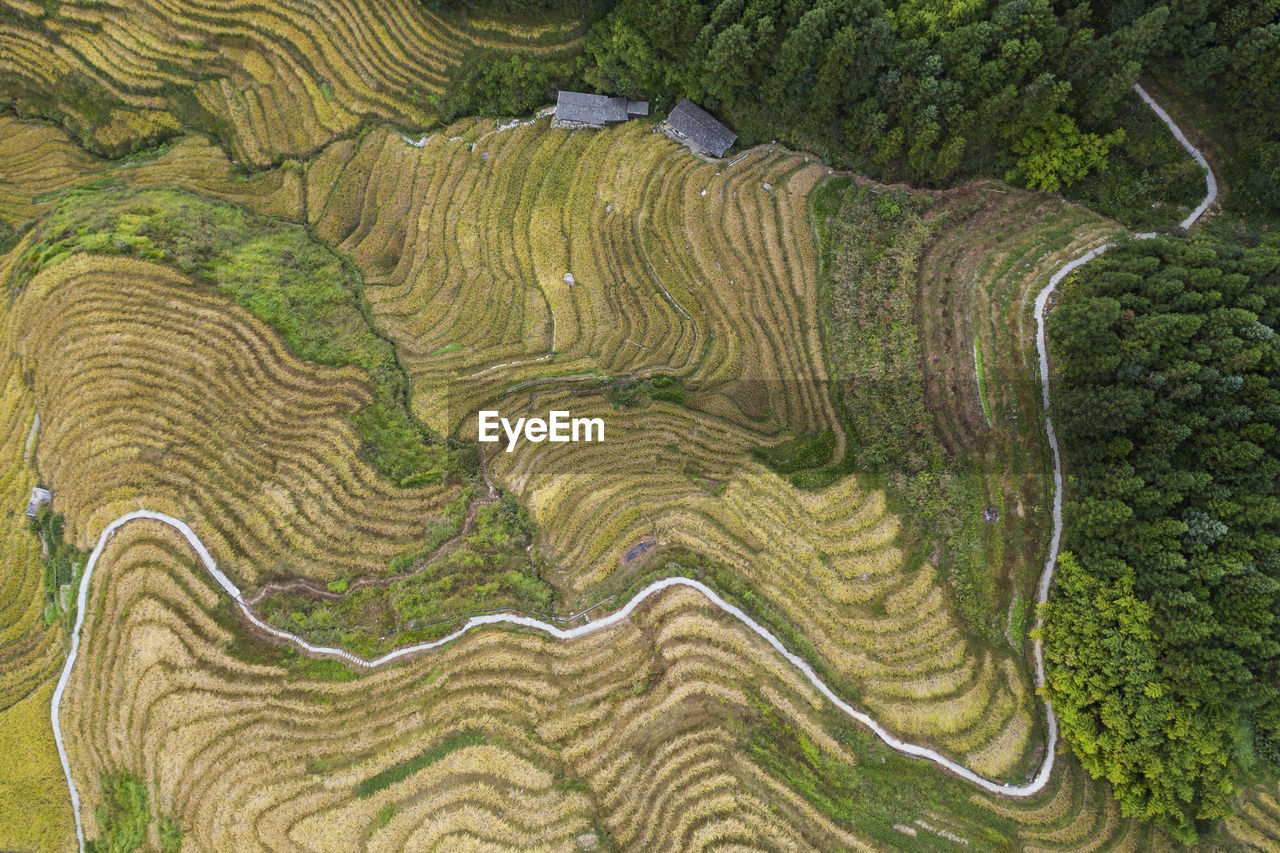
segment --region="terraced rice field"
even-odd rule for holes
[[[160,811],[181,814],[193,845],[210,849],[306,846],[335,848],[566,849],[586,847],[583,837],[607,831],[615,843],[633,849],[668,849],[738,841],[815,849],[835,842],[854,850],[868,847],[744,760],[724,730],[725,720],[747,704],[738,671],[763,684],[827,750],[841,749],[803,716],[820,703],[812,690],[783,665],[761,666],[757,639],[711,615],[698,597],[681,592],[662,597],[625,627],[571,645],[507,630],[475,634],[439,653],[347,684],[290,681],[284,668],[239,659],[245,638],[216,617],[220,599],[182,540],[162,525],[134,524],[122,529],[108,547],[86,625],[83,659],[64,699],[64,724],[77,777],[91,780],[107,768],[125,767],[148,782]],[[399,782],[393,769],[423,756],[410,780]],[[88,816],[85,832],[92,838],[98,829]],[[83,813],[93,815],[92,792]]]
[[[803,200],[823,169],[805,158],[765,149],[730,167],[701,163],[640,126],[604,134],[571,134],[536,125],[496,132],[493,123],[468,123],[415,149],[390,131],[335,145],[306,168],[306,218],[366,271],[375,318],[397,343],[415,383],[415,405],[434,425],[466,436],[480,402],[514,412],[571,405],[576,414],[606,417],[611,441],[557,453],[492,454],[490,475],[526,500],[541,534],[536,546],[568,597],[587,604],[625,586],[671,547],[716,555],[797,628],[847,693],[902,737],[932,742],[981,772],[1000,775],[1031,762],[1038,739],[1033,698],[1014,658],[969,646],[930,568],[905,565],[883,495],[847,479],[819,493],[804,493],[750,459],[750,448],[840,424],[826,391],[816,313],[816,265]],[[391,489],[357,460],[345,414],[367,394],[357,373],[298,363],[260,322],[169,269],[129,259],[77,256],[35,277],[14,306],[14,344],[32,378],[44,421],[37,459],[82,545],[109,519],[142,504],[186,518],[246,587],[277,575],[372,575],[408,546],[451,496],[443,491]],[[730,673],[763,668],[798,696],[769,688],[776,703],[814,714],[813,692],[695,600],[673,593],[645,612],[680,611],[689,661],[661,668],[672,698],[657,700],[652,632],[632,657],[602,640],[571,647],[502,632],[459,643],[456,683],[486,682],[477,655],[500,669],[489,688],[537,680],[548,664],[519,658],[524,645],[598,669],[602,658],[632,674],[607,687],[562,663],[581,699],[529,687],[542,701],[531,711],[529,696],[449,705],[452,722],[420,716],[418,752],[446,742],[463,720],[490,719],[539,784],[525,819],[531,846],[557,847],[602,825],[619,845],[641,850],[674,838],[790,838],[788,844],[821,848],[844,832],[734,747],[719,700],[747,706]],[[143,663],[92,688],[118,690],[111,714],[135,741],[83,727],[97,715],[68,713],[68,741],[98,753],[76,758],[78,779],[127,768],[156,785],[157,813],[178,813],[208,847],[290,832],[365,833],[394,847],[412,838],[510,837],[489,800],[515,782],[490,779],[457,788],[466,766],[506,766],[492,757],[442,767],[436,794],[415,774],[409,801],[384,822],[385,797],[351,798],[352,779],[323,796],[307,786],[332,774],[304,772],[280,789],[259,789],[217,767],[262,765],[281,747],[243,736],[257,763],[231,748],[232,734],[280,730],[279,669],[259,689],[241,682],[269,664],[236,662],[216,597],[188,577],[188,596],[160,619],[149,604],[117,604],[121,619],[193,620],[225,674],[186,686],[200,696],[240,697],[253,722],[180,710],[172,720],[206,720],[225,736],[165,733],[156,711],[135,714],[150,675],[190,671],[190,664],[149,666],[151,652],[89,650],[80,674]],[[196,138],[135,169],[128,180],[145,184],[190,170],[191,189],[225,197],[238,187]],[[677,374],[689,390],[689,401],[615,410],[597,378]],[[408,732],[404,724],[364,717],[374,734],[350,739],[372,777],[414,754],[377,739]],[[138,539],[148,595],[191,559],[158,529]],[[303,196],[287,167],[261,174],[244,201],[291,218]],[[343,685],[309,686],[355,714],[358,694],[385,679],[403,686],[448,663],[441,660]],[[590,793],[549,783],[568,772],[516,736],[516,719],[543,738],[579,736],[556,751]],[[106,599],[131,593],[133,559],[112,554],[95,586]],[[198,755],[174,772],[136,763],[140,756],[179,755],[178,743],[198,744]],[[501,232],[482,213],[494,198],[518,198]],[[597,700],[611,690],[640,717],[612,720]],[[841,748],[814,718],[794,723],[838,756]],[[624,554],[646,535],[661,545],[632,566]],[[198,642],[167,628],[163,645],[192,654]],[[84,636],[126,644],[134,632],[95,631],[91,621]],[[556,346],[529,333],[554,316]],[[415,179],[378,184],[389,163]],[[282,803],[305,802],[301,815],[280,822]],[[761,787],[753,802],[737,791],[744,776]],[[465,246],[485,263],[463,264],[453,246]],[[795,813],[783,820],[763,805],[777,800]],[[421,716],[415,690],[396,701]],[[264,810],[262,818],[235,820],[251,803]],[[91,687],[75,681],[67,708]],[[635,779],[670,779],[635,792]],[[477,185],[472,197],[455,192],[458,182]],[[726,316],[754,331],[734,335]],[[447,753],[460,762],[475,744]]]
[[[653,600],[618,627],[568,645],[525,634],[480,633],[363,682],[382,711],[374,734],[358,723],[330,732],[350,716],[366,719],[367,705],[347,686],[303,680],[268,661],[225,615],[225,598],[168,525],[133,521],[108,542],[101,563],[120,575],[105,583],[95,574],[96,600],[89,619],[113,619],[120,632],[99,631],[81,653],[105,664],[88,675],[78,666],[65,699],[64,731],[104,748],[72,757],[84,774],[128,771],[149,782],[157,810],[198,822],[197,847],[303,845],[400,849],[428,844],[543,848],[590,849],[603,834],[625,847],[679,849],[733,841],[808,849],[876,849],[813,812],[792,790],[728,757],[742,752],[744,727],[766,702],[772,728],[801,741],[814,768],[857,768],[896,787],[912,785],[921,765],[886,767],[857,730],[830,735],[821,697],[758,645],[760,638],[707,612],[702,598],[677,589]],[[956,791],[926,791],[920,802],[900,794],[890,813],[897,822],[871,834],[898,849],[931,849],[1021,838],[1033,849],[1170,850],[1166,840],[1118,817],[1114,805],[1077,777],[1079,770],[1068,758],[1042,793],[1021,805],[974,796],[969,809]],[[193,777],[216,775],[217,805],[184,795]],[[232,780],[226,764],[249,766],[269,782],[264,791]],[[227,810],[227,827],[211,840],[202,833]],[[122,710],[144,703],[149,711],[141,723]],[[757,796],[769,804],[772,819],[759,820]]]
[[[824,392],[817,318],[795,307],[816,290],[813,240],[802,226],[806,192],[826,172],[815,160],[762,150],[731,168],[696,161],[639,122],[602,134],[552,130],[545,121],[500,131],[492,122],[468,122],[446,129],[415,150],[393,132],[374,132],[358,142],[339,142],[320,155],[308,168],[308,217],[322,237],[355,258],[375,286],[368,292],[379,324],[402,348],[403,360],[415,381],[417,410],[434,426],[451,432],[475,405],[524,380],[584,375],[639,376],[663,371],[693,378],[719,393],[701,408],[766,433],[786,429],[801,433],[832,426],[838,419]],[[768,335],[742,335],[740,328],[768,329]],[[775,399],[759,399],[766,386]]]
[[[59,849],[59,840],[74,844],[73,823],[48,722],[48,706],[54,680],[66,650],[62,627],[45,622],[45,571],[38,539],[27,531],[21,512],[7,511],[0,522],[0,656],[0,747],[8,758],[0,784],[0,845],[21,849],[51,842],[48,849]],[[10,509],[22,507],[38,478],[29,463],[36,407],[34,395],[24,380],[20,363],[12,354],[10,314],[0,315],[0,402],[0,497]],[[8,280],[16,253],[0,254],[0,279]]]
[[[237,161],[259,167],[315,151],[333,139],[351,134],[367,117],[415,128],[429,125],[438,118],[430,97],[441,94],[448,80],[475,48],[498,48],[530,54],[553,54],[574,48],[582,38],[579,26],[568,24],[525,32],[496,21],[451,22],[436,16],[420,4],[382,0],[240,0],[224,3],[155,1],[102,3],[85,0],[47,4],[15,0],[0,25],[0,92],[23,113],[63,120],[97,150],[124,154],[143,141],[175,134],[185,125],[221,133]]]
[[[131,259],[84,255],[71,258],[33,278],[18,301],[17,348],[41,402],[42,426],[37,460],[44,479],[56,493],[73,535],[86,546],[106,522],[130,508],[162,508],[192,522],[224,565],[251,586],[275,574],[333,580],[340,575],[379,573],[395,555],[412,547],[453,496],[445,487],[402,490],[391,485],[356,457],[357,439],[345,416],[369,398],[367,379],[360,370],[317,367],[292,357],[271,330],[244,311],[167,269]]]
[[[1235,814],[1224,821],[1225,835],[1250,850],[1269,851],[1280,849],[1280,791],[1273,790],[1254,791],[1243,797]]]
[[[106,161],[92,156],[76,145],[60,129],[0,115],[0,157],[6,166],[0,174],[0,238],[37,220],[48,210],[60,193],[76,185],[102,178],[135,186],[171,186],[242,205],[259,213],[301,223],[303,204],[301,170],[293,165],[249,175],[237,171],[222,149],[202,135],[190,134],[164,149],[123,162]]]
[[[980,773],[1020,781],[1038,762],[1040,714],[1021,656],[968,637],[932,567],[899,548],[901,522],[880,491],[849,476],[819,491],[802,491],[752,458],[752,449],[830,428],[843,455],[845,434],[829,390],[818,313],[820,279],[806,199],[826,170],[812,158],[765,147],[731,165],[700,162],[639,122],[598,134],[464,121],[411,145],[391,126],[336,142],[367,115],[414,125],[431,119],[412,105],[410,66],[446,70],[464,43],[552,49],[575,32],[507,33],[474,21],[455,32],[414,5],[209,6],[189,20],[236,34],[237,49],[220,53],[163,4],[67,6],[56,20],[33,5],[0,26],[0,67],[35,89],[79,69],[134,109],[165,112],[166,62],[203,62],[212,70],[192,91],[204,108],[227,122],[232,157],[248,164],[318,154],[244,177],[209,137],[185,135],[171,149],[125,165],[92,159],[53,129],[0,119],[0,222],[15,229],[46,211],[52,195],[90,178],[181,187],[309,226],[361,268],[374,318],[413,378],[415,411],[435,429],[470,440],[481,404],[516,416],[561,408],[607,420],[606,443],[489,453],[485,470],[530,510],[538,535],[532,550],[570,611],[621,595],[689,551],[714,561],[751,591],[744,604],[805,639],[803,651],[846,696],[902,738],[933,745]],[[100,776],[127,769],[147,784],[153,813],[179,816],[186,849],[651,849],[1164,850],[1173,845],[1121,817],[1107,790],[1062,757],[1046,791],[1023,803],[988,797],[930,767],[891,754],[834,716],[819,694],[752,634],[685,590],[659,595],[622,626],[569,644],[514,630],[477,631],[438,652],[347,681],[247,634],[182,540],[164,526],[137,523],[113,538],[94,578],[80,658],[61,708],[88,837],[95,838]],[[41,471],[81,545],[119,514],[143,505],[186,519],[246,590],[271,578],[379,575],[394,556],[414,547],[462,488],[395,489],[358,458],[348,414],[370,393],[362,373],[298,361],[264,323],[168,266],[83,254],[39,274],[0,316],[0,495],[18,507]],[[1017,477],[1042,465],[1036,446],[1016,444],[1020,424],[1036,417],[1026,301],[1063,257],[1111,234],[1108,222],[1042,198],[983,186],[957,198],[919,268],[925,365],[943,442],[985,461],[1011,535],[1034,541],[1044,522]],[[0,846],[74,836],[42,715],[65,640],[43,624],[40,547],[15,516],[0,518],[0,731],[33,747],[23,776],[49,805],[21,836],[17,790],[0,788]],[[1226,830],[1243,845],[1275,846],[1275,793],[1253,792]],[[625,380],[675,375],[686,399],[619,407],[612,395]],[[801,762],[789,771],[763,759],[764,723],[784,727]],[[982,339],[993,427],[982,418],[972,360],[945,356]],[[361,64],[332,45],[354,37],[386,41]],[[324,13],[322,29],[283,29],[281,16]],[[1015,590],[1028,568],[1010,556],[999,561]],[[43,426],[29,463],[23,453],[38,404]],[[58,46],[45,67],[36,61],[44,39]],[[969,242],[975,222],[1001,238]],[[0,262],[6,282],[22,240]]]
[[[82,181],[102,170],[102,163],[69,142],[65,134],[51,127],[18,121],[10,116],[0,116],[0,157],[6,165],[0,176],[0,228],[12,229],[37,217],[42,209],[40,200]]]
[[[600,391],[566,400],[577,414],[605,416],[612,441],[573,452],[497,454],[489,461],[496,481],[524,496],[543,535],[537,548],[559,571],[550,579],[581,607],[597,601],[641,566],[618,567],[636,540],[654,533],[663,545],[716,554],[792,620],[851,692],[904,736],[934,741],[989,774],[1028,762],[1036,740],[1033,702],[1024,677],[1010,658],[969,649],[930,571],[905,565],[893,542],[898,522],[885,512],[883,495],[864,493],[851,481],[814,497],[799,492],[749,458],[749,449],[789,434],[839,426],[822,382],[804,193],[823,171],[805,158],[763,151],[721,173],[638,127],[627,134],[570,134],[540,125],[497,133],[486,139],[532,149],[548,166],[591,159],[580,147],[616,137],[606,158],[618,169],[638,147],[657,174],[649,183],[674,190],[684,206],[727,212],[725,227],[692,227],[703,219],[663,201],[671,190],[594,211],[611,222],[618,242],[592,245],[610,231],[578,224],[549,261],[537,251],[509,262],[549,270],[540,280],[569,290],[558,270],[573,268],[578,281],[559,313],[581,318],[551,361],[493,370],[489,383],[468,382],[479,401],[514,411],[569,395],[579,383],[546,382],[506,394],[524,380],[680,371],[693,391],[694,406],[655,405],[615,412]],[[177,275],[137,261],[78,257],[28,284],[19,303],[18,349],[33,375],[44,420],[38,462],[82,546],[108,519],[142,505],[190,520],[223,564],[248,588],[276,576],[337,577],[380,573],[392,557],[412,547],[456,492],[393,490],[355,459],[353,439],[342,417],[365,399],[355,373],[321,369],[293,361],[261,324]],[[369,291],[378,320],[395,336],[415,383],[420,412],[433,384],[458,387],[460,379],[506,357],[481,343],[452,350],[441,367],[416,353],[442,348],[449,337],[400,326],[390,308],[441,290],[436,267]],[[490,241],[477,238],[477,251],[498,269],[529,240],[532,224]],[[332,231],[346,182],[364,182],[359,151],[326,199],[320,233],[336,241]],[[200,142],[188,143],[139,169],[144,181],[181,169],[175,158],[203,158]],[[365,143],[426,161],[423,171],[439,166],[393,134],[373,135]],[[751,215],[779,222],[770,244],[755,247],[742,218]],[[288,209],[288,169],[258,179],[271,185],[264,196]],[[464,280],[471,297],[454,306],[518,304],[485,298],[491,282]],[[650,310],[654,319],[624,333],[612,321],[625,310]],[[609,251],[637,228],[651,257]],[[785,265],[752,268],[749,258],[797,258],[798,281]],[[377,244],[350,236],[339,243],[359,260]],[[467,214],[455,218],[420,200],[419,209],[467,231]],[[651,223],[686,220],[698,243]],[[454,329],[492,335],[494,325],[453,318]],[[753,318],[756,305],[775,304],[776,330]],[[733,335],[722,317],[755,324],[761,335]],[[532,194],[530,224],[559,197]],[[656,342],[652,351],[616,346],[616,335]],[[629,179],[589,174],[580,178],[608,186],[626,185]],[[459,139],[451,159],[483,162]],[[517,160],[502,168],[510,181],[531,172]],[[613,192],[573,182],[575,197]],[[403,322],[435,316],[431,307],[405,315]],[[308,171],[313,187],[329,152]],[[377,222],[405,221],[377,207]],[[507,155],[497,150],[487,164],[496,170]],[[710,283],[697,270],[720,268]]]
[[[514,416],[562,408],[606,420],[606,442],[557,448],[529,444],[488,457],[493,480],[523,496],[541,533],[537,546],[572,609],[590,606],[640,568],[624,558],[643,537],[709,555],[729,565],[797,626],[845,686],[904,735],[936,742],[983,772],[999,775],[1028,764],[1036,743],[1034,701],[1025,676],[1008,654],[969,648],[930,569],[908,564],[894,544],[899,522],[885,511],[883,494],[861,490],[853,479],[818,495],[806,495],[751,460],[750,448],[826,428],[844,434],[826,386],[817,312],[816,257],[804,199],[825,170],[811,158],[763,148],[731,166],[700,162],[639,122],[605,133],[571,133],[539,123],[503,130],[483,122],[454,126],[415,149],[390,132],[332,146],[308,170],[309,217],[322,237],[351,255],[369,274],[369,297],[378,323],[396,340],[415,385],[415,408],[435,429],[474,436],[474,411],[483,405]],[[677,375],[689,391],[686,405],[659,403],[619,411],[589,379]]]

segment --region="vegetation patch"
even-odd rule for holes
[[[460,66],[446,93],[441,99],[442,114],[445,120],[474,115],[497,117],[525,116],[556,100],[556,89],[582,89],[581,75],[583,64],[580,57],[550,59],[488,49],[474,51]]]
[[[819,489],[830,485],[853,471],[850,457],[833,462],[837,446],[836,436],[833,430],[827,429],[818,432],[793,438],[780,444],[754,449],[753,454],[756,459],[780,474],[787,476],[791,483],[798,488],[809,489]]]
[[[480,745],[488,742],[487,736],[480,732],[466,732],[446,739],[440,743],[404,761],[359,782],[354,788],[354,793],[357,797],[366,798],[410,777],[455,751],[469,746]]]
[[[688,395],[682,378],[671,376],[655,376],[636,380],[625,380],[609,386],[606,395],[607,400],[614,406],[622,408],[633,408],[651,401],[662,401],[685,405]]]
[[[981,518],[984,507],[982,476],[966,459],[949,455],[934,432],[934,415],[926,404],[917,311],[917,269],[920,253],[943,223],[928,213],[934,202],[926,194],[880,193],[839,178],[824,183],[813,192],[812,211],[820,235],[824,269],[823,300],[829,358],[851,434],[852,467],[876,477],[907,512],[909,547],[918,561],[935,549],[955,603],[968,622],[992,642],[1002,637],[1004,626],[994,611],[995,585],[987,566]]]
[[[300,653],[291,645],[274,642],[248,629],[237,607],[234,611],[229,599],[222,599],[210,614],[218,625],[231,633],[235,640],[226,647],[226,652],[235,658],[250,664],[281,667],[286,673],[286,682],[346,682],[358,679],[365,671],[353,668],[337,660],[326,658],[314,658]]]
[[[181,844],[184,833],[180,821],[172,816],[163,816],[159,823],[159,833],[162,853],[177,853],[181,848]]]
[[[911,851],[1016,850],[1017,829],[1013,822],[980,809],[962,788],[962,782],[890,750],[864,729],[834,715],[825,717],[823,729],[832,733],[837,743],[854,755],[852,762],[821,747],[757,693],[752,692],[745,714],[734,724],[752,760],[805,796],[820,812],[840,824],[858,826],[860,835],[874,839],[894,850]],[[955,839],[925,830],[920,822],[945,825]]]
[[[62,514],[51,511],[49,505],[40,506],[36,517],[28,521],[28,527],[40,540],[44,557],[45,619],[51,624],[60,620],[68,630],[75,621],[76,584],[89,558],[89,552],[80,549],[67,541],[65,533],[65,520]]]
[[[901,471],[908,475],[940,463],[942,449],[934,439],[924,401],[919,336],[914,320],[917,255],[940,225],[926,215],[933,202],[927,194],[882,194],[846,179],[834,179],[816,187],[812,199],[813,216],[821,237],[825,275],[823,301],[828,308],[827,339],[846,413],[855,438],[854,460],[860,470],[871,472]]]
[[[438,638],[455,629],[459,620],[477,611],[500,609],[547,615],[554,608],[554,590],[543,580],[527,551],[533,532],[527,516],[510,495],[494,503],[476,503],[464,529],[410,563],[403,559],[392,565],[407,574],[345,591],[338,602],[290,591],[270,596],[260,606],[261,615],[272,624],[319,644],[336,644],[363,656],[372,656],[398,646]]]
[[[372,831],[376,832],[378,830],[386,827],[395,815],[397,810],[395,805],[389,803],[382,808],[375,817],[372,827]]]
[[[102,802],[97,808],[95,813],[100,833],[98,839],[86,841],[86,850],[90,853],[130,853],[143,847],[147,839],[147,832],[151,819],[149,796],[146,786],[141,780],[127,772],[119,772],[101,777]]]
[[[1034,612],[1034,608],[1031,607],[1027,598],[1019,596],[1014,600],[1010,615],[1010,637],[1020,652],[1023,648],[1030,617]]]
[[[1065,190],[1065,195],[1136,230],[1174,227],[1199,203],[1205,192],[1205,173],[1173,136],[1169,129],[1136,94],[1129,94],[1117,110],[1117,120],[1125,138],[1112,147],[1105,168],[1092,172]]]

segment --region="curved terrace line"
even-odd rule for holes
[[[470,616],[460,629],[443,638],[400,648],[374,659],[365,659],[340,648],[314,645],[297,635],[273,627],[253,613],[238,587],[219,568],[205,545],[186,522],[158,511],[136,510],[114,520],[104,529],[86,565],[77,596],[77,612],[69,653],[51,700],[51,718],[55,741],[70,793],[80,851],[85,849],[78,790],[73,779],[59,719],[60,703],[78,656],[91,579],[103,551],[120,527],[138,520],[153,520],[169,525],[184,537],[214,580],[239,606],[246,619],[256,627],[312,655],[340,659],[362,668],[374,668],[414,654],[441,648],[474,629],[491,625],[514,625],[540,631],[559,640],[568,641],[614,627],[628,618],[644,601],[670,587],[683,586],[697,591],[723,612],[737,619],[797,669],[807,681],[843,713],[870,729],[885,744],[901,754],[928,760],[990,793],[1013,797],[1030,797],[1045,788],[1057,759],[1058,723],[1050,701],[1044,700],[1048,732],[1046,755],[1032,780],[1020,785],[991,781],[928,747],[899,740],[882,725],[838,696],[803,658],[788,650],[779,638],[701,581],[685,577],[664,578],[643,588],[619,610],[588,624],[566,629],[535,618],[508,613]],[[1058,441],[1049,413],[1049,373],[1045,316],[1050,297],[1064,277],[1105,252],[1113,242],[1081,254],[1058,269],[1035,299],[1036,340],[1047,439],[1052,451],[1054,476],[1051,540],[1046,565],[1038,584],[1037,603],[1046,603],[1060,546],[1062,527],[1062,467]],[[1169,116],[1137,83],[1133,87],[1205,171],[1207,192],[1201,203],[1179,226],[1189,228],[1217,198],[1217,181],[1205,158],[1186,138]],[[1042,640],[1033,640],[1036,688],[1045,686]],[[1135,240],[1155,237],[1154,233],[1134,234]]]

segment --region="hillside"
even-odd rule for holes
[[[758,5],[719,8],[702,37],[672,26],[622,38],[669,4],[588,4],[560,9],[380,0],[273,0],[228,5],[7,1],[0,10],[0,320],[0,492],[0,740],[23,758],[0,772],[0,849],[951,850],[1268,850],[1280,844],[1269,698],[1250,705],[1216,755],[1218,788],[1154,806],[1133,794],[1143,781],[1094,755],[1063,675],[1082,671],[1075,648],[1094,654],[1098,704],[1124,695],[1086,633],[1098,602],[1079,590],[1105,548],[1087,541],[1090,462],[1103,444],[1076,389],[1090,348],[1054,329],[1095,275],[1159,279],[1123,240],[1133,227],[1157,228],[1175,278],[1202,261],[1204,244],[1172,227],[1199,203],[1205,172],[1129,87],[1168,12],[1143,8],[1105,28],[1081,7],[958,9],[944,20],[913,4],[795,4],[761,24]],[[653,115],[601,129],[560,127],[546,112],[499,118],[459,114],[547,100],[556,83],[653,95]],[[741,146],[719,161],[696,156],[658,130],[675,91],[693,93],[742,131]],[[477,442],[481,410],[517,419],[562,410],[603,423],[601,442]],[[1224,211],[1230,192],[1210,208],[1222,257],[1260,293],[1273,247],[1262,223]],[[931,49],[955,61],[929,85],[867,83],[831,57],[853,34],[881,32],[865,76],[932,68]],[[689,51],[720,65],[741,30],[753,39],[741,66],[760,91],[729,87]],[[1271,648],[1270,587],[1249,601],[1251,650]],[[1265,519],[1232,570],[1270,572]],[[997,105],[1022,105],[1020,132],[978,121]],[[1257,383],[1275,366],[1273,340],[1258,328]],[[54,493],[34,521],[21,514],[35,485]],[[1065,584],[1052,585],[1065,495]],[[1269,449],[1264,405],[1244,436]],[[970,97],[953,89],[968,74],[993,84]],[[1042,652],[1063,726],[1044,700]],[[1036,350],[1047,301],[1052,353]],[[1257,697],[1236,668],[1239,707]],[[996,38],[1022,26],[1021,53]],[[801,106],[808,122],[774,133]]]

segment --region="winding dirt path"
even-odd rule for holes
[[[77,659],[92,575],[106,546],[121,527],[141,519],[168,524],[185,538],[211,576],[256,628],[314,656],[344,660],[356,667],[369,669],[442,647],[475,629],[493,625],[511,625],[539,631],[566,642],[612,628],[625,621],[643,602],[667,589],[678,586],[696,590],[721,611],[733,617],[768,644],[840,711],[868,728],[889,747],[905,755],[925,759],[991,793],[1014,797],[1029,797],[1041,791],[1048,782],[1056,760],[1059,725],[1051,704],[1045,699],[1048,734],[1046,754],[1033,779],[1021,785],[996,782],[982,776],[930,748],[900,740],[878,722],[837,695],[805,660],[787,649],[782,641],[741,609],[723,599],[710,587],[692,578],[676,577],[659,580],[643,588],[622,608],[595,621],[565,629],[535,618],[509,613],[473,615],[458,630],[438,640],[406,646],[374,659],[365,659],[340,648],[314,645],[299,636],[271,626],[254,613],[238,587],[219,569],[205,545],[186,522],[160,512],[139,509],[113,520],[102,532],[84,570],[77,597],[77,612],[69,653],[51,700],[51,718],[55,741],[69,789],[80,850],[85,850],[79,795],[71,771],[59,719],[60,703]],[[1049,301],[1060,282],[1072,272],[1105,252],[1113,243],[1093,249],[1061,266],[1035,299],[1036,341],[1047,439],[1052,451],[1054,475],[1052,534],[1045,568],[1038,584],[1037,603],[1046,603],[1060,546],[1062,527],[1062,467],[1058,441],[1049,412],[1049,372],[1045,318]],[[1217,180],[1203,155],[1186,138],[1172,120],[1137,83],[1133,87],[1205,171],[1207,191],[1203,201],[1180,225],[1184,230],[1194,224],[1217,198]],[[1033,645],[1036,688],[1045,685],[1042,641],[1036,638]],[[1134,239],[1149,239],[1155,233],[1134,234]]]

